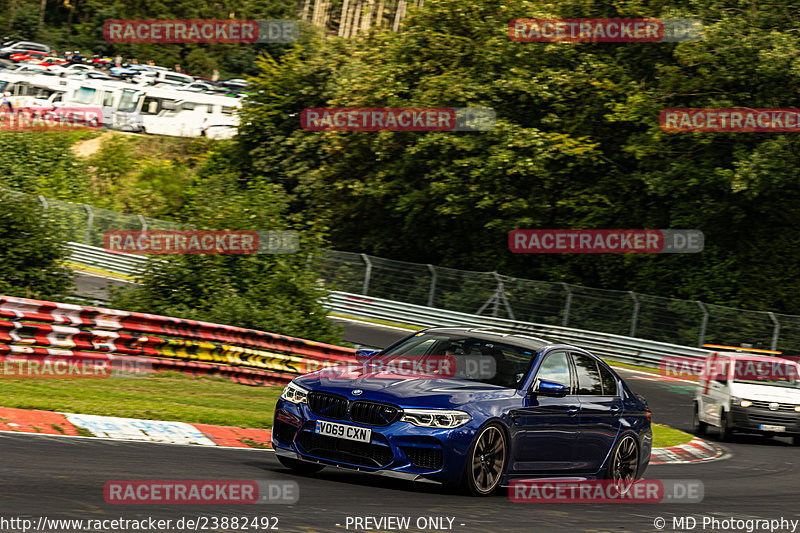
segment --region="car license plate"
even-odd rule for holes
[[[765,431],[779,432],[783,432],[787,431],[785,426],[774,425],[760,424],[758,429]]]
[[[371,429],[353,426],[337,423],[317,420],[315,433],[324,435],[362,442],[370,442],[371,438]]]

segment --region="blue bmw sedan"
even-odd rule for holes
[[[311,475],[328,465],[412,478],[424,477],[475,495],[487,495],[516,479],[571,477],[587,479],[610,479],[624,488],[643,475],[648,464],[652,445],[651,414],[643,397],[636,395],[610,367],[586,350],[519,334],[505,333],[487,328],[430,328],[409,335],[384,350],[374,353],[361,351],[362,361],[335,372],[320,371],[300,376],[287,385],[276,406],[271,444],[281,464],[295,471]],[[457,371],[449,371],[442,362],[454,362]],[[416,367],[423,371],[403,372]]]

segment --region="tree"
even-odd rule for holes
[[[17,194],[0,189],[0,294],[4,295],[51,300],[63,298],[72,287],[72,272],[60,265],[69,255],[57,230],[59,221],[50,218],[38,202],[25,195]]]

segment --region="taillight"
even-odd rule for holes
[[[647,408],[646,411],[646,417],[649,422],[652,422],[652,412],[650,408]]]

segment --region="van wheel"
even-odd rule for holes
[[[719,431],[719,437],[721,441],[726,442],[730,442],[732,439],[733,433],[728,413],[723,411],[721,418],[721,423]]]
[[[699,405],[695,402],[694,407],[693,423],[694,429],[694,433],[697,435],[702,435],[706,433],[707,427],[707,423],[701,421],[699,415]]]
[[[793,435],[791,441],[793,446],[800,446],[800,435]]]

